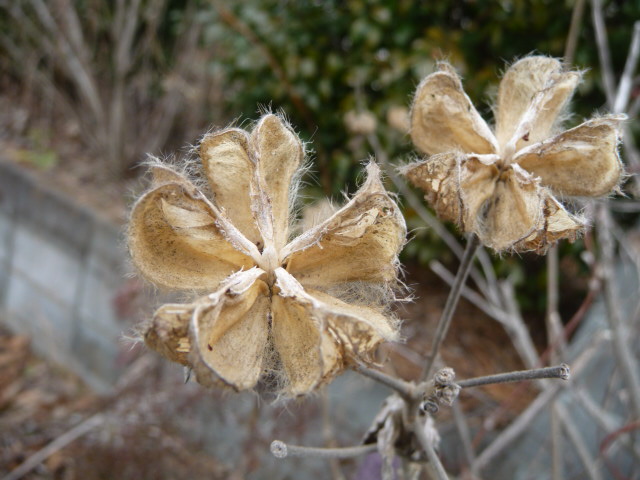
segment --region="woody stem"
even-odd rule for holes
[[[479,246],[479,241],[476,235],[471,235],[468,241],[459,267],[436,330],[429,355],[427,357],[427,362],[422,373],[421,379],[425,380],[431,376],[435,361],[438,356],[439,350],[447,333],[460,298],[462,290],[471,268],[475,254]]]

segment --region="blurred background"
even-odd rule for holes
[[[511,61],[531,53],[562,57],[587,73],[573,100],[570,127],[597,113],[628,112],[623,157],[630,175],[638,172],[637,138],[640,83],[632,52],[639,49],[640,1],[527,0],[389,1],[0,0],[0,478],[122,479],[135,478],[380,478],[377,457],[337,462],[302,459],[277,461],[267,451],[273,438],[312,446],[353,445],[360,441],[388,392],[355,374],[346,374],[319,395],[304,401],[275,406],[250,394],[231,395],[184,383],[180,367],[167,364],[129,339],[135,326],[163,300],[131,275],[123,234],[129,205],[145,185],[143,164],[148,153],[162,158],[183,157],[205,132],[232,124],[248,128],[264,109],[284,112],[309,147],[311,168],[304,187],[304,204],[328,197],[340,201],[357,187],[364,160],[375,154],[389,172],[388,188],[398,192],[412,237],[403,254],[407,284],[414,289],[415,302],[399,307],[407,343],[383,348],[379,360],[404,379],[417,378],[448,291],[447,280],[455,270],[462,239],[451,226],[440,224],[418,194],[393,177],[393,167],[417,157],[407,134],[410,100],[419,81],[445,59],[462,75],[464,87],[482,115],[489,121],[500,75]],[[466,293],[445,346],[444,358],[462,378],[506,371],[562,360],[585,365],[569,388],[552,392],[548,385],[494,386],[462,397],[457,412],[440,412],[436,421],[443,438],[442,457],[449,472],[479,478],[640,478],[638,358],[638,210],[634,178],[624,184],[625,197],[576,205],[594,215],[595,228],[574,244],[564,243],[548,258],[531,255],[497,257],[482,251],[477,274]],[[514,425],[520,425],[506,454],[500,439]],[[571,421],[557,423],[564,409],[577,404]],[[626,91],[623,105],[615,99]]]

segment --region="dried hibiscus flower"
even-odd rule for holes
[[[460,79],[448,64],[441,65],[440,70],[426,77],[417,89],[411,115],[411,136],[415,146],[431,157],[404,167],[403,172],[414,185],[422,189],[440,217],[455,222],[463,231],[475,233],[483,243],[497,251],[507,250],[545,252],[549,245],[560,239],[574,240],[585,225],[581,218],[568,212],[557,199],[567,197],[595,197],[608,195],[618,187],[624,171],[618,153],[620,123],[625,117],[611,115],[592,119],[572,129],[559,133],[554,130],[559,117],[580,80],[581,73],[573,71],[566,71],[558,60],[540,56],[531,56],[518,61],[507,70],[500,84],[495,115],[496,125],[494,133],[479,114],[463,90]]]
[[[281,117],[271,114],[262,117],[251,133],[233,127],[204,137],[199,148],[201,168],[191,177],[162,164],[152,166],[152,187],[134,205],[127,235],[133,262],[143,276],[156,285],[167,289],[200,292],[195,301],[185,304],[168,304],[159,308],[143,333],[146,344],[166,357],[192,368],[202,385],[225,385],[237,390],[253,389],[261,379],[263,385],[289,396],[304,394],[329,380],[352,361],[365,361],[379,342],[398,338],[398,322],[386,313],[385,301],[390,299],[397,279],[398,254],[405,240],[406,227],[397,205],[384,189],[375,163],[367,165],[367,179],[350,201],[326,219],[289,241],[291,214],[299,172],[304,158],[303,144]]]

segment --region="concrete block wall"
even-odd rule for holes
[[[123,347],[120,338],[128,326],[118,315],[114,300],[125,279],[127,254],[118,228],[101,219],[93,212],[78,205],[63,195],[49,188],[28,172],[8,163],[0,162],[0,321],[14,331],[30,335],[35,350],[78,373],[86,382],[99,391],[108,390],[123,369],[118,363],[118,357]]]

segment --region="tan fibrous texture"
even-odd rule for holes
[[[199,148],[200,162],[178,167],[157,162],[151,165],[151,187],[133,206],[128,231],[128,242],[132,260],[142,276],[159,287],[195,295],[191,303],[163,305],[145,326],[143,334],[146,345],[171,360],[192,369],[198,382],[206,386],[224,386],[239,391],[257,387],[290,397],[307,394],[355,362],[368,362],[380,342],[398,339],[398,322],[387,310],[398,282],[398,255],[405,241],[406,227],[396,202],[384,189],[377,164],[369,162],[365,183],[342,208],[326,207],[316,221],[301,222],[305,229],[290,224],[300,169],[304,166],[304,147],[293,130],[279,115],[268,114],[262,117],[250,133],[233,127],[204,136]],[[291,232],[302,232],[292,239]]]
[[[554,243],[562,239],[575,240],[585,226],[584,220],[566,209],[558,200],[570,197],[602,197],[618,190],[624,171],[618,152],[621,124],[626,118],[621,115],[609,115],[589,120],[574,128],[563,132],[558,129],[559,120],[581,77],[581,73],[567,70],[557,59],[540,56],[532,56],[517,61],[506,71],[500,84],[495,112],[495,132],[490,129],[464,92],[460,78],[448,64],[440,64],[440,70],[426,77],[417,88],[411,113],[411,135],[414,145],[429,157],[403,167],[401,171],[411,183],[425,192],[425,197],[442,219],[454,222],[464,231],[475,233],[484,244],[496,251],[531,251],[542,254]]]

